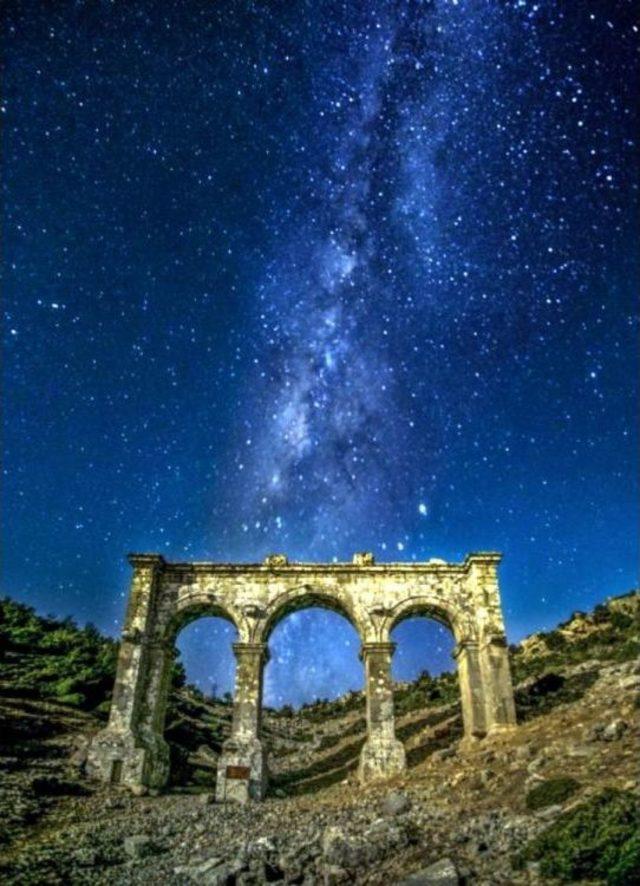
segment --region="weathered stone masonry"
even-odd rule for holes
[[[498,553],[471,553],[461,565],[436,560],[414,564],[398,563],[376,564],[371,554],[356,554],[352,563],[327,564],[289,563],[284,555],[272,555],[261,564],[171,563],[154,554],[133,554],[128,558],[134,570],[108,726],[95,737],[89,751],[88,772],[107,781],[159,789],[166,783],[169,772],[169,756],[163,730],[175,636],[188,622],[204,615],[222,616],[236,625],[239,641],[233,645],[237,664],[232,732],[219,761],[216,792],[219,799],[258,799],[264,795],[267,773],[260,737],[263,671],[268,655],[268,639],[275,625],[291,611],[318,605],[341,612],[360,634],[365,675],[368,737],[361,754],[359,774],[363,782],[387,777],[405,768],[404,748],[395,735],[392,686],[390,672],[394,644],[389,641],[393,627],[412,615],[426,615],[446,624],[454,633],[465,735],[469,741],[515,726],[515,709],[497,581]]]

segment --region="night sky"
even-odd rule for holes
[[[127,551],[159,551],[169,559],[261,560],[271,550],[308,560],[350,559],[355,550],[372,550],[379,560],[461,559],[472,550],[503,550],[502,593],[510,641],[635,585],[638,535],[635,406],[637,391],[637,31],[630,2],[262,2],[21,2],[5,3],[4,166],[4,592],[52,614],[73,616],[117,635],[122,622],[129,575]],[[335,614],[312,610],[289,617],[274,633],[266,683],[268,703],[331,696],[362,683],[356,634]],[[231,627],[202,620],[186,629],[179,640],[190,678],[222,692],[232,684]],[[394,675],[401,679],[450,666],[451,638],[422,619],[400,625]]]

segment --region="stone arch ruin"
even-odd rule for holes
[[[389,637],[394,625],[414,615],[426,615],[448,625],[455,639],[465,737],[468,742],[515,726],[515,708],[497,580],[498,553],[473,553],[461,564],[432,560],[425,563],[376,563],[371,553],[355,554],[352,563],[289,563],[284,555],[270,555],[262,564],[170,563],[155,554],[131,554],[128,559],[134,569],[108,725],[91,742],[87,766],[90,775],[131,786],[164,787],[169,775],[169,749],[162,735],[176,633],[189,622],[204,615],[220,616],[234,623],[239,637],[233,647],[237,663],[232,729],[219,760],[216,787],[217,799],[260,799],[265,793],[267,770],[260,738],[263,669],[268,657],[268,638],[275,625],[290,612],[313,605],[333,609],[348,618],[360,635],[365,673],[367,739],[360,756],[359,775],[363,782],[391,776],[405,768],[405,749],[395,734],[392,685],[390,669],[394,646]]]

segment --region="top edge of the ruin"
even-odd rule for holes
[[[147,553],[130,553],[127,557],[130,564],[135,567],[154,566],[159,569],[175,571],[252,572],[296,571],[305,572],[386,572],[390,571],[403,572],[465,570],[475,563],[498,564],[502,559],[502,553],[493,551],[479,551],[468,554],[462,562],[448,561],[437,558],[421,561],[378,561],[371,555],[356,554],[352,561],[291,561],[283,554],[269,555],[261,562],[223,561],[168,561],[161,554]]]

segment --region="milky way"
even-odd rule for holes
[[[637,34],[630,1],[585,4],[460,2],[326,3],[7,4],[4,154],[6,170],[5,429],[5,590],[41,608],[119,630],[128,576],[126,550],[157,550],[174,559],[259,559],[274,550],[296,559],[350,559],[355,550],[372,550],[380,560],[459,559],[475,548],[504,550],[503,593],[509,633],[513,639],[632,586],[637,559],[634,395],[637,377],[636,131]],[[268,685],[270,702],[286,700],[286,672],[298,674],[289,689],[293,701],[358,686],[362,672],[350,626],[330,614],[301,613],[283,622],[274,635]],[[187,630],[180,642],[191,676],[224,690],[230,684],[230,632],[201,623]],[[399,627],[398,677],[447,666],[448,639],[410,624]],[[313,623],[318,661],[307,658]]]

